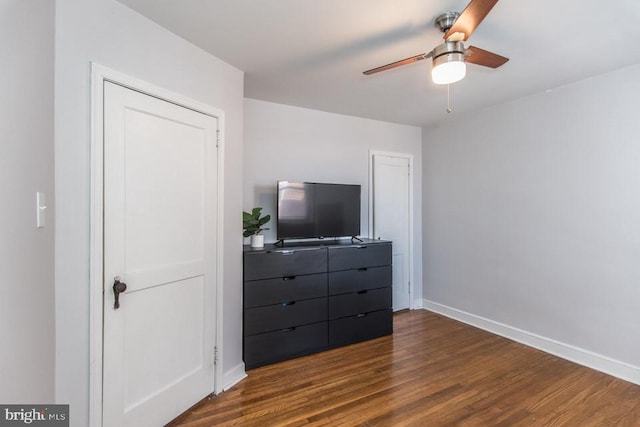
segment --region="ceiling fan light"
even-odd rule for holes
[[[455,52],[443,55],[433,59],[432,76],[432,81],[436,84],[448,84],[456,82],[464,78],[466,74],[466,64],[464,60],[464,54]]]

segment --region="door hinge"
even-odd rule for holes
[[[214,354],[213,361],[214,365],[216,365],[218,361],[218,350],[217,346],[214,346]]]
[[[220,130],[216,130],[216,148],[219,148],[220,138]]]

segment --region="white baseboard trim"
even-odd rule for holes
[[[415,299],[413,302],[413,304],[411,309],[413,310],[420,309],[424,309],[424,301],[426,300],[420,299]]]
[[[235,385],[242,380],[247,377],[245,370],[245,366],[243,361],[229,371],[225,372],[223,376],[222,386],[222,391],[226,391]]]
[[[423,309],[437,313],[520,343],[573,362],[605,373],[635,384],[640,385],[640,367],[626,363],[583,349],[526,331],[454,308],[424,299],[421,305]]]

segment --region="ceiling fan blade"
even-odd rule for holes
[[[506,63],[510,59],[500,55],[478,48],[474,46],[470,46],[465,53],[465,60],[466,62],[488,67],[493,68],[497,68],[501,66]]]
[[[366,75],[369,75],[394,68],[413,63],[431,57],[432,52],[427,53],[429,54],[425,54],[425,53],[408,58],[398,61],[382,66],[368,70],[362,73]]]
[[[444,35],[444,40],[451,41],[466,41],[499,0],[472,0],[463,11],[452,26]]]

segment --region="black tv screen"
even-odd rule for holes
[[[340,237],[354,237],[360,235],[360,219],[361,185],[356,185],[279,181],[277,191],[277,239]]]

